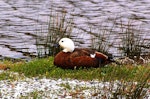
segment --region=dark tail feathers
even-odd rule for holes
[[[111,64],[111,62],[115,63],[119,65],[122,65],[120,63],[115,60],[114,60],[113,56],[108,56],[108,60]]]

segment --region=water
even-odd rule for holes
[[[81,0],[29,0],[18,0],[16,3],[16,0],[0,0],[0,52],[0,56],[4,57],[17,58],[30,58],[30,56],[38,55],[37,54],[36,41],[37,31],[38,31],[43,27],[47,28],[47,24],[49,16],[51,9],[56,12],[60,12],[64,9],[67,13],[67,16],[70,17],[70,16],[74,16],[74,23],[76,27],[77,28],[81,30],[81,34],[80,37],[85,39],[84,40],[83,42],[90,42],[86,40],[92,37],[86,33],[86,31],[90,31],[90,27],[96,28],[92,30],[94,30],[100,27],[105,26],[112,27],[114,22],[114,18],[116,21],[115,25],[120,23],[120,17],[122,20],[123,24],[128,24],[129,20],[129,18],[133,20],[134,20],[133,24],[138,26],[141,25],[144,32],[143,33],[143,38],[148,40],[149,42],[150,38],[150,32],[149,34],[150,28],[150,0],[141,0],[137,1],[133,0]],[[118,38],[117,29],[116,27],[116,29],[111,37],[112,37],[112,41]],[[115,52],[118,53],[118,50],[116,48],[112,48],[111,52]]]

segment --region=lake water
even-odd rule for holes
[[[128,23],[131,19],[135,21],[131,23],[136,26],[141,26],[143,32],[142,37],[148,41],[150,40],[150,0],[141,0],[137,1],[133,0],[52,0],[18,0],[16,3],[16,0],[0,0],[0,52],[0,56],[2,57],[19,58],[26,58],[24,59],[30,58],[31,55],[37,55],[36,41],[37,31],[40,31],[42,26],[42,28],[47,28],[47,24],[49,17],[50,13],[52,10],[58,12],[58,13],[64,10],[67,12],[67,16],[70,17],[74,16],[74,23],[76,28],[80,30],[81,33],[80,38],[83,38],[83,42],[89,42],[90,35],[87,32],[91,29],[88,27],[92,27],[94,31],[99,28],[104,26],[105,27],[106,26],[111,28],[114,24],[120,24],[121,21],[124,24],[128,24]],[[118,39],[119,34],[117,28],[116,28],[113,33],[111,37],[112,37],[112,41]],[[116,48],[115,46],[114,48],[112,48],[110,52],[111,52],[115,55],[119,52]],[[83,44],[82,46],[87,46]],[[115,18],[115,23],[114,21]]]

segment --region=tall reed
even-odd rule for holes
[[[36,45],[37,45],[37,48],[39,48],[38,51],[38,57],[52,56],[56,54],[56,53],[60,51],[60,48],[55,47],[55,44],[57,44],[59,40],[63,37],[69,37],[69,38],[71,37],[71,33],[73,28],[73,18],[67,18],[66,11],[65,10],[61,12],[63,13],[58,13],[51,11],[50,16],[48,22],[48,29],[47,27],[48,32],[46,33],[45,34],[45,36],[38,37]],[[41,29],[41,35],[44,35],[44,34],[43,32],[42,33],[43,29]],[[38,41],[40,40],[42,40],[40,39],[45,39],[41,42]]]
[[[132,59],[134,59],[136,57],[138,60],[140,57],[143,53],[146,48],[147,50],[146,45],[147,47],[148,43],[144,38],[142,38],[143,36],[141,35],[145,33],[143,32],[141,27],[138,27],[134,25],[132,25],[134,24],[130,21],[129,20],[127,25],[122,24],[122,21],[120,26],[121,32],[121,38],[122,36],[121,40],[122,46],[120,48],[122,51],[125,57],[126,56]]]
[[[90,29],[89,33],[91,36],[91,48],[95,49],[100,52],[104,53],[108,55],[111,55],[110,52],[109,52],[112,47],[113,47],[115,40],[113,40],[112,36],[114,35],[113,33],[115,29],[115,23],[116,19],[112,19],[111,21],[115,22],[111,24],[113,26],[110,26],[109,17],[105,22],[101,22],[101,24],[98,29],[92,28]]]
[[[126,56],[133,59],[136,55],[137,60],[142,55],[144,50],[150,48],[148,45],[150,42],[145,41],[145,40],[141,34],[145,34],[144,33],[142,30],[142,28],[138,28],[129,20],[127,24],[124,24],[120,17],[119,19],[121,20],[119,24],[117,23],[118,19],[117,17],[113,19],[111,19],[111,21],[112,23],[109,22],[110,18],[106,19],[107,21],[101,23],[101,26],[98,28],[89,27],[88,30],[84,30],[84,32],[89,34],[91,36],[90,41],[91,39],[91,48],[106,54],[108,55],[110,52],[113,53],[109,50],[113,47],[115,47],[114,44],[119,44],[122,45],[117,48]],[[48,22],[47,32],[45,34],[43,27],[39,33],[42,35],[37,37],[37,43],[36,43],[38,50],[38,57],[48,56],[52,56],[59,52],[60,50],[60,48],[53,47],[62,37],[77,38],[73,40],[76,42],[82,43],[79,40],[79,36],[74,34],[72,34],[73,30],[77,29],[74,25],[74,18],[68,17],[66,16],[68,16],[65,10],[64,10],[60,13],[59,13],[51,11],[50,16]],[[116,43],[117,39],[116,41],[115,36],[119,33],[119,35],[118,35],[121,42],[118,42]],[[78,28],[79,32],[81,29]],[[114,33],[114,32],[118,32],[118,33]]]

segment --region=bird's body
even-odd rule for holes
[[[88,68],[91,67],[100,67],[109,62],[109,57],[106,55],[102,53],[98,52],[97,51],[85,48],[75,48],[74,45],[73,41],[71,39],[67,38],[64,38],[59,41],[59,45],[63,48],[63,51],[60,52],[55,56],[54,61],[54,65],[55,65],[62,68],[69,69],[84,67]]]

